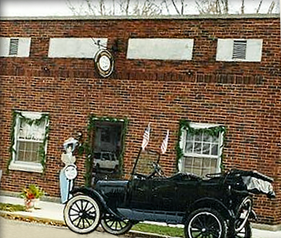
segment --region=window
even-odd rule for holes
[[[262,48],[263,40],[261,39],[218,39],[217,48],[216,60],[218,61],[241,62],[261,62],[262,56]]]
[[[39,113],[29,112],[16,112],[14,119],[15,125],[13,129],[13,136],[14,136],[12,148],[13,153],[12,156],[12,161],[9,168],[11,169],[35,172],[42,172],[43,170],[42,162],[45,158],[46,150],[46,141],[48,130],[48,115]]]
[[[245,40],[234,40],[233,45],[233,54],[232,58],[235,59],[246,59],[246,53],[247,45],[247,41]]]
[[[130,38],[128,42],[127,59],[137,59],[160,60],[192,60],[193,48],[194,43],[194,39],[178,38]]]
[[[19,39],[12,38],[11,40],[10,38],[10,43],[9,54],[10,56],[14,56],[18,54],[18,51]]]
[[[223,138],[223,134],[224,128],[218,125],[208,124],[190,123],[188,127],[182,129],[182,135],[181,139],[180,144],[183,154],[183,158],[180,159],[179,168],[181,172],[187,172],[192,173],[198,175],[202,177],[207,174],[220,172],[221,158]]]
[[[69,38],[50,38],[48,57],[55,58],[85,58],[92,59],[100,49],[98,45],[94,43],[100,42],[100,46],[101,45],[105,47],[107,46],[108,39],[106,38],[78,38],[73,37]]]
[[[31,42],[31,38],[17,37],[0,37],[0,57],[29,57],[30,51]]]

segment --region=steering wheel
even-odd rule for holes
[[[154,176],[155,176],[156,173],[159,177],[164,177],[164,175],[163,170],[162,170],[160,165],[158,163],[154,162],[152,164],[153,168],[153,172],[146,178],[150,178]]]
[[[147,175],[138,173],[134,173],[134,177],[135,176],[140,179],[146,179],[149,177]]]

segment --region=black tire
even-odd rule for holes
[[[83,195],[79,195],[71,198],[66,204],[64,208],[63,214],[64,220],[69,229],[76,233],[81,234],[86,234],[91,232],[95,230],[99,224],[101,215],[100,209],[98,203],[92,198],[88,196]]]
[[[185,226],[185,237],[188,238],[202,238],[200,237],[209,238],[226,238],[227,233],[227,229],[226,222],[222,215],[215,210],[210,208],[200,208],[190,213],[186,221]]]
[[[105,231],[111,234],[116,235],[120,235],[124,234],[130,230],[132,228],[133,224],[128,220],[121,220],[116,218],[112,215],[110,214],[106,214],[104,218],[102,218],[101,223],[102,226]]]
[[[252,231],[251,226],[249,221],[247,221],[241,231],[235,234],[234,238],[251,238],[252,236]],[[229,236],[229,238],[233,238],[231,237]]]

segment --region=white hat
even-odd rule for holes
[[[78,140],[75,139],[71,137],[72,138],[70,138],[65,141],[64,141],[63,145],[65,152],[67,148],[69,146],[73,147],[72,148],[72,152],[73,152],[75,148],[78,143]]]

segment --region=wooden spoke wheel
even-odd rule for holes
[[[106,214],[104,218],[102,218],[101,223],[102,226],[105,231],[111,234],[116,235],[120,235],[125,233],[129,231],[133,225],[131,221],[127,220],[121,220],[117,218],[110,214]]]
[[[79,195],[71,198],[66,204],[63,213],[65,222],[69,229],[77,233],[82,234],[86,234],[91,232],[95,230],[99,224],[101,215],[100,209],[98,203],[92,198],[88,196],[83,195]]]
[[[216,210],[208,208],[201,208],[192,212],[188,217],[185,226],[185,237],[190,238],[225,238],[226,236],[227,231],[226,222],[224,219]]]

